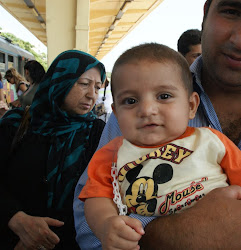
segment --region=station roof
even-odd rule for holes
[[[89,32],[89,53],[100,59],[110,51],[114,47],[148,15],[164,0],[90,0],[90,9]],[[34,35],[47,46],[46,23],[46,0],[0,0],[0,4],[13,16],[22,24]]]

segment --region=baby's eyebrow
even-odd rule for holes
[[[161,84],[155,87],[156,91],[179,91],[180,87],[178,87],[174,85],[169,84],[161,85]],[[136,93],[136,91],[135,90],[125,89],[127,90],[119,91],[118,95],[117,93],[117,98],[118,98],[124,95],[135,95]]]
[[[156,87],[158,91],[159,90],[163,91],[164,89],[164,91],[171,90],[175,90],[173,91],[178,90],[180,89],[178,87],[174,85],[167,84],[165,85],[160,85]]]
[[[125,95],[134,95],[135,93],[135,91],[127,90],[123,90],[125,91],[121,91],[117,94],[116,98],[119,98]]]

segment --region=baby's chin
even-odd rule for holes
[[[159,140],[152,140],[149,139],[141,141],[130,142],[133,144],[140,147],[155,147],[163,144],[164,142],[165,144],[165,141]]]
[[[145,138],[138,138],[134,141],[129,141],[133,144],[140,147],[150,147],[154,148],[160,146],[161,146],[170,142],[176,139],[177,137],[176,135],[172,135],[168,137],[163,138],[163,137],[155,135],[152,135]]]

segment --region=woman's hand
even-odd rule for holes
[[[20,100],[18,99],[10,103],[12,107],[20,107],[21,105]]]
[[[14,250],[27,250],[27,249],[21,241],[20,239],[19,241],[15,247]]]
[[[37,249],[41,247],[41,246],[47,249],[53,249],[57,243],[58,244],[60,240],[58,236],[51,230],[50,230],[49,226],[59,227],[64,225],[64,223],[58,220],[47,217],[40,217],[32,216],[28,215],[21,211],[15,214],[10,220],[8,224],[9,228],[16,234],[20,237],[20,242],[16,245],[16,249],[23,249],[22,245],[24,245],[25,249]]]

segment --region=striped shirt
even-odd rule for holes
[[[193,74],[193,78],[194,90],[197,91],[200,97],[200,104],[194,119],[189,121],[189,126],[196,127],[208,126],[213,128],[222,132],[221,126],[219,122],[218,118],[211,101],[205,92],[201,84],[201,78],[202,58],[201,56],[191,65],[190,69]],[[87,168],[79,180],[75,190],[74,205],[74,211],[76,234],[77,234],[76,239],[81,249],[102,249],[100,241],[96,238],[90,229],[85,219],[84,214],[84,203],[78,199],[79,194],[86,182],[88,177],[87,174]],[[106,125],[102,134],[100,142],[97,150],[104,146],[110,141],[116,137],[121,136],[121,132],[116,118],[113,113],[112,113]],[[137,219],[141,221],[143,226],[144,227],[156,217],[147,217],[141,216],[137,214],[131,214],[130,216]],[[238,145],[239,149],[241,149],[241,140]]]

